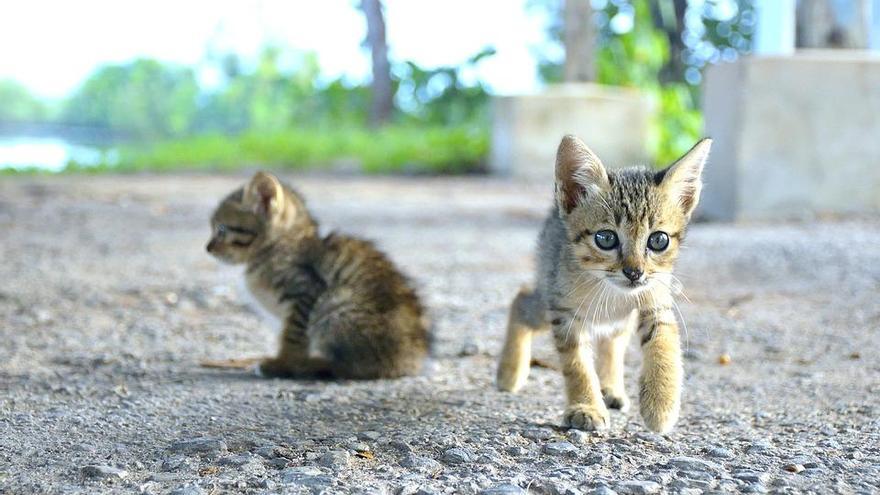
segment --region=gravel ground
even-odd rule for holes
[[[199,361],[266,355],[275,348],[275,334],[241,301],[237,270],[217,263],[204,252],[210,213],[217,200],[245,177],[178,176],[7,178],[0,180],[0,467],[1,493],[447,493],[631,494],[725,492],[830,493],[880,493],[880,297],[880,218],[778,224],[694,225],[677,271],[690,299],[680,305],[686,323],[686,382],[682,418],[675,431],[664,437],[645,431],[637,414],[612,413],[612,431],[602,436],[558,429],[563,403],[561,377],[553,370],[537,368],[520,396],[493,390],[494,368],[504,329],[506,307],[519,285],[531,279],[533,241],[550,200],[547,187],[479,178],[435,179],[293,178],[325,225],[374,239],[414,277],[433,313],[438,337],[435,360],[423,376],[374,383],[262,380],[243,371],[202,368]],[[627,378],[632,396],[639,356],[633,345]],[[540,341],[538,357],[556,359],[548,341]]]

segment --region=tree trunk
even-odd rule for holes
[[[664,0],[652,2],[652,16],[656,27],[664,31],[669,43],[669,59],[661,70],[660,77],[661,82],[672,82],[684,80],[684,74],[686,67],[682,56],[685,46],[683,38],[684,27],[684,20],[688,5],[688,0]]]
[[[863,49],[868,48],[871,22],[870,0],[800,0],[797,9],[797,47],[808,48],[840,48]]]
[[[564,10],[563,14],[565,59],[563,77],[565,82],[583,82],[594,81],[596,77],[595,62],[594,62],[596,46],[596,29],[592,16],[593,11],[589,0],[564,0]]]
[[[382,4],[381,0],[362,0],[361,7],[365,15],[367,23],[367,34],[366,43],[371,50],[372,66],[372,98],[370,114],[370,122],[372,126],[377,127],[390,121],[394,107],[390,63],[388,57],[388,48],[386,40],[386,30]]]

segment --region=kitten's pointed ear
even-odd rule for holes
[[[702,170],[708,158],[712,142],[710,138],[703,138],[694,147],[668,168],[658,173],[661,187],[665,188],[669,197],[677,200],[682,208],[685,216],[690,216],[699,201],[702,184],[701,179]]]
[[[271,174],[261,171],[256,173],[248,184],[245,189],[245,203],[253,208],[256,213],[267,218],[273,216],[283,207],[284,193],[283,188],[278,179]]]
[[[606,169],[596,154],[591,150],[578,138],[572,135],[566,135],[562,140],[557,151],[556,166],[556,195],[559,208],[567,214],[571,212],[585,194],[607,190],[610,186]]]

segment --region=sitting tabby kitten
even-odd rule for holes
[[[498,371],[498,388],[514,393],[522,387],[529,373],[532,333],[551,327],[565,382],[568,405],[563,418],[564,425],[585,430],[604,429],[609,423],[608,407],[624,410],[630,405],[624,387],[623,361],[626,346],[633,331],[638,333],[644,358],[639,384],[640,412],[649,429],[667,433],[678,420],[683,373],[678,328],[673,310],[672,269],[690,217],[699,200],[702,170],[712,142],[706,138],[670,167],[658,172],[641,168],[607,170],[596,155],[578,138],[566,135],[559,146],[556,164],[556,203],[545,223],[539,239],[537,281],[535,289],[522,288],[511,306],[506,341]]]
[[[309,376],[328,375],[341,378],[367,379],[396,377],[416,373],[428,351],[429,335],[423,320],[423,309],[415,291],[387,257],[368,242],[332,233],[324,237],[319,236],[317,223],[310,215],[301,197],[270,174],[258,172],[245,187],[236,190],[222,201],[211,219],[213,234],[206,250],[222,261],[246,265],[246,286],[263,307],[284,322],[279,354],[260,363],[258,371],[267,376]]]

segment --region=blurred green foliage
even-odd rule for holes
[[[702,130],[702,116],[698,109],[697,95],[683,82],[660,83],[660,73],[670,56],[669,43],[662,31],[654,27],[651,11],[647,0],[632,0],[630,4],[633,9],[633,28],[626,33],[616,34],[606,25],[600,38],[606,40],[601,44],[596,57],[598,82],[611,85],[637,87],[646,93],[652,101],[655,112],[651,126],[648,147],[656,163],[662,166],[670,163],[687,151],[700,137]],[[619,13],[620,6],[610,2],[606,7],[606,15],[612,18]]]
[[[655,162],[661,166],[668,164],[683,154],[701,137],[702,127],[699,86],[702,70],[707,64],[733,60],[741,53],[748,52],[754,17],[754,0],[706,0],[690,4],[681,25],[677,26],[685,47],[680,53],[673,53],[658,13],[674,11],[673,0],[600,0],[592,2],[598,26],[596,65],[597,83],[638,88],[651,98],[655,111],[648,145]],[[559,44],[562,38],[560,0],[530,0],[531,8],[545,11],[549,15],[548,35]],[[546,82],[562,81],[562,63],[544,55],[539,63],[539,73]],[[684,72],[669,71],[673,56],[681,57],[685,67]],[[675,76],[670,79],[661,77],[664,71]],[[627,30],[618,26],[632,24]]]
[[[480,170],[489,146],[488,130],[481,126],[410,126],[392,125],[374,131],[363,128],[320,129],[294,129],[265,132],[249,131],[239,135],[206,134],[148,144],[129,144],[105,155],[103,162],[97,165],[71,163],[66,170],[98,172],[109,170],[120,171],[199,169],[233,169],[245,166],[262,166],[293,169],[332,168],[347,170],[354,168],[370,173],[466,173]]]
[[[0,122],[5,123],[31,123],[42,122],[46,120],[51,116],[50,109],[47,105],[37,98],[29,93],[25,87],[14,81],[10,80],[0,80]]]
[[[94,72],[65,104],[61,116],[62,122],[110,128],[122,135],[138,139],[153,139],[163,137],[183,136],[190,131],[192,122],[197,112],[196,100],[199,90],[192,69],[140,58],[127,64],[103,66]]]
[[[488,92],[480,81],[466,82],[461,74],[495,52],[487,48],[461,65],[426,69],[408,61],[393,67],[397,106],[392,125],[375,131],[367,129],[370,86],[323,78],[315,54],[292,53],[268,46],[250,69],[236,55],[222,55],[209,61],[220,80],[209,88],[199,86],[194,69],[148,60],[101,67],[82,86],[65,104],[62,120],[112,129],[126,140],[114,153],[108,153],[95,170],[136,170],[213,167],[220,168],[254,165],[303,168],[349,164],[368,172],[424,171],[461,173],[481,169],[488,152]],[[84,170],[86,165],[73,163],[68,170]]]

